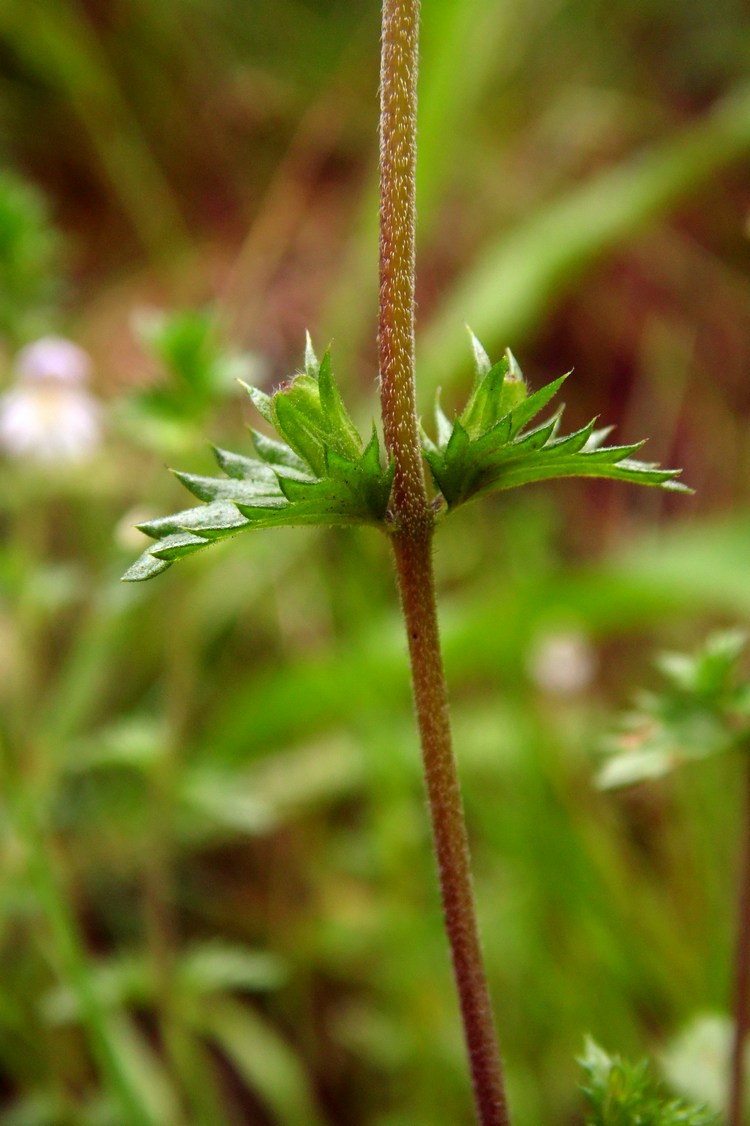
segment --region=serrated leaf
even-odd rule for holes
[[[631,458],[643,443],[609,447],[602,445],[611,428],[594,429],[595,420],[569,435],[559,434],[561,408],[549,420],[527,430],[528,425],[548,404],[568,376],[564,375],[527,397],[520,370],[509,350],[503,361],[486,372],[475,388],[467,406],[448,433],[446,418],[439,419],[437,442],[425,441],[423,451],[435,484],[450,508],[487,493],[549,479],[575,476],[608,478],[685,492],[691,491],[674,480],[679,472]],[[508,390],[510,376],[516,381]]]
[[[379,442],[375,426],[366,447],[356,430],[333,377],[328,350],[319,364],[308,336],[305,354],[305,372],[296,375],[271,397],[253,387],[245,386],[261,415],[275,427],[281,441],[252,430],[257,459],[215,447],[214,455],[225,476],[220,478],[176,471],[177,480],[206,504],[143,523],[142,530],[156,540],[123,577],[136,582],[160,573],[176,560],[245,529],[302,525],[384,525],[395,467],[393,462],[382,468]]]
[[[697,652],[691,655],[671,653],[661,655],[656,664],[665,682],[659,691],[639,694],[636,709],[624,717],[617,732],[606,741],[604,749],[608,756],[598,775],[597,784],[602,788],[614,788],[658,777],[681,765],[746,747],[750,738],[750,686],[739,678],[738,663],[746,640],[740,631],[728,631],[711,636]]]
[[[610,1056],[591,1039],[587,1037],[584,1056],[578,1061],[584,1072],[585,1080],[581,1087],[589,1105],[585,1126],[719,1126],[719,1117],[707,1108],[670,1097],[651,1076],[647,1059],[632,1064],[616,1055]]]

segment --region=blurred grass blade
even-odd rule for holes
[[[186,243],[186,230],[172,191],[148,146],[139,125],[89,24],[74,5],[40,0],[33,4],[6,0],[0,7],[0,38],[30,69],[35,77],[58,88],[70,102],[90,140],[113,190],[147,250],[158,259]]]
[[[250,1008],[232,1000],[220,1000],[205,1006],[197,1015],[200,1028],[232,1063],[249,1088],[261,1098],[272,1111],[278,1126],[325,1126],[325,1121],[316,1107],[307,1076],[293,1049],[282,1039],[273,1027]]]
[[[132,1086],[138,1089],[143,1104],[148,1108],[152,1121],[162,1126],[171,1126],[181,1121],[178,1097],[164,1066],[131,1018],[122,1012],[113,1012],[108,1020],[112,1042],[124,1071],[128,1074]]]
[[[451,385],[468,366],[459,328],[468,317],[473,329],[490,351],[511,342],[513,346],[540,321],[574,276],[708,181],[722,169],[750,150],[750,89],[743,88],[725,99],[704,119],[652,149],[598,175],[519,223],[513,231],[488,244],[470,272],[454,288],[418,348],[423,395]]]
[[[94,987],[87,958],[71,905],[63,890],[40,821],[37,796],[23,793],[15,797],[18,832],[29,851],[29,876],[44,911],[53,942],[53,960],[58,963],[63,979],[68,982],[80,1009],[82,1023],[88,1037],[92,1053],[128,1126],[156,1126],[161,1121],[152,1115],[148,1099],[122,1054],[121,1033],[113,1024]]]

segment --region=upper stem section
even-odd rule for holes
[[[382,29],[380,147],[380,276],[379,351],[382,413],[386,446],[396,463],[392,500],[396,521],[407,534],[423,529],[430,520],[416,412],[414,327],[415,323],[415,192],[419,0],[384,0]]]

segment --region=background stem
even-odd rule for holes
[[[742,853],[737,915],[737,930],[733,1000],[734,1034],[730,1064],[728,1115],[729,1126],[742,1126],[745,1082],[744,1052],[750,1025],[750,764],[746,768],[746,792],[744,820],[742,838]]]
[[[381,136],[380,287],[379,348],[382,412],[386,446],[396,465],[392,499],[395,559],[410,652],[413,686],[443,906],[471,1071],[478,1119],[482,1126],[509,1126],[500,1057],[478,933],[465,820],[451,738],[447,692],[439,640],[432,560],[433,514],[428,501],[416,414],[414,352],[415,209],[416,129],[419,0],[384,0],[381,78]]]

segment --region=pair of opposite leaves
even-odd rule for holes
[[[177,560],[246,529],[290,525],[372,524],[390,532],[396,527],[388,508],[394,469],[393,461],[383,466],[376,427],[366,445],[348,413],[332,373],[329,350],[319,362],[307,337],[304,369],[271,395],[244,384],[257,410],[278,435],[276,440],[251,429],[256,458],[214,448],[214,454],[224,476],[215,477],[176,472],[178,478],[203,504],[138,525],[155,541],[122,577],[128,581],[141,581],[159,574]],[[595,429],[595,420],[567,436],[559,435],[562,407],[545,423],[529,426],[559,390],[567,374],[531,394],[510,350],[493,366],[480,342],[472,335],[476,375],[473,389],[464,411],[451,423],[436,400],[436,440],[422,432],[423,452],[437,490],[435,510],[446,512],[483,494],[542,480],[572,476],[604,477],[687,492],[691,491],[675,480],[680,471],[632,459],[643,442],[620,446],[603,445],[612,428]]]

